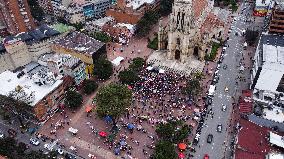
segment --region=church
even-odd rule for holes
[[[175,0],[173,5],[172,12],[169,17],[168,24],[164,27],[159,24],[158,39],[158,50],[164,52],[166,59],[170,60],[174,60],[180,63],[187,63],[191,60],[203,61],[206,54],[209,54],[211,51],[211,47],[213,42],[217,42],[223,39],[224,31],[225,26],[228,15],[222,17],[224,10],[213,6],[214,4],[214,0]]]

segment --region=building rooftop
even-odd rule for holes
[[[273,108],[264,108],[263,111],[263,116],[262,116],[263,118],[271,120],[276,122],[283,123],[284,121],[284,109],[280,107],[274,106],[271,107]]]
[[[235,158],[238,159],[264,159],[267,154],[271,152],[281,152],[281,149],[278,148],[270,145],[268,138],[268,136],[271,131],[271,129],[264,127],[259,126],[247,120],[243,119],[240,120],[240,125],[241,127],[239,131],[238,137],[238,141],[235,153]],[[284,133],[280,133],[281,136]]]
[[[14,73],[9,71],[6,71],[0,74],[0,78],[1,84],[0,94],[8,96],[9,95],[16,99],[21,100],[33,106],[36,104],[49,93],[60,85],[63,81],[61,80],[61,76],[55,77],[47,68],[36,63],[32,62],[33,63],[28,64],[23,71]]]
[[[39,63],[45,66],[47,66],[47,62],[54,62],[61,61],[63,65],[69,68],[73,69],[79,64],[83,62],[78,58],[71,56],[73,55],[66,54],[62,54],[46,53],[48,54],[44,54],[39,57]]]
[[[146,3],[151,4],[155,2],[155,0],[127,0],[126,4],[127,2],[127,5],[125,6],[130,7],[131,7],[135,10],[139,8],[144,4]]]
[[[260,53],[261,55],[259,60],[262,64],[262,70],[257,81],[255,88],[261,90],[267,90],[273,92],[280,91],[281,93],[281,84],[282,84],[281,80],[284,73],[284,36],[279,35],[267,34],[262,34],[259,45],[260,47]],[[266,79],[270,79],[268,83]]]
[[[74,50],[78,52],[86,54],[91,55],[98,51],[104,44],[104,43],[97,40],[83,33],[77,32],[79,31],[75,31],[68,34],[68,35],[62,38],[53,41],[54,44],[70,50]]]
[[[50,37],[55,36],[61,33],[57,31],[50,27],[46,25],[42,25],[37,28],[37,29],[27,32],[18,33],[17,35],[13,36],[8,36],[3,39],[3,42],[6,43],[15,39],[19,39],[24,42],[28,43],[33,42],[40,41]]]
[[[73,30],[75,30],[75,28],[71,26],[67,26],[67,25],[60,23],[56,23],[58,24],[54,24],[50,27],[57,31],[61,33],[63,33]]]
[[[107,16],[109,17],[104,17],[93,21],[87,22],[87,25],[94,24],[92,25],[96,25],[102,27],[104,25],[106,25],[104,24],[110,21],[113,21],[114,20],[113,17]]]
[[[270,132],[269,137],[269,141],[270,143],[279,147],[284,148],[284,136],[279,135],[272,132]]]

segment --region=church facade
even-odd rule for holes
[[[189,59],[193,58],[198,60],[203,61],[205,55],[211,52],[212,41],[217,41],[223,39],[224,28],[225,24],[218,16],[214,14],[213,9],[214,0],[175,0],[173,5],[172,12],[169,17],[169,22],[165,27],[159,26],[158,39],[158,49],[161,51],[166,51],[167,59],[172,60],[176,60],[185,63]]]

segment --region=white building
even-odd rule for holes
[[[258,45],[253,61],[254,61],[253,67],[251,73],[251,87],[254,91],[253,92],[253,97],[255,101],[267,104],[277,101],[284,104],[284,94],[283,96],[284,90],[283,80],[284,68],[284,36],[262,34],[261,38]]]
[[[105,17],[92,21],[86,22],[85,28],[88,32],[92,33],[93,32],[98,32],[102,31],[102,28],[106,23],[111,22],[115,19],[111,17]]]

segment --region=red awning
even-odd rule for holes
[[[87,111],[85,112],[89,112],[93,109],[92,108],[91,106],[87,106],[85,110]]]

